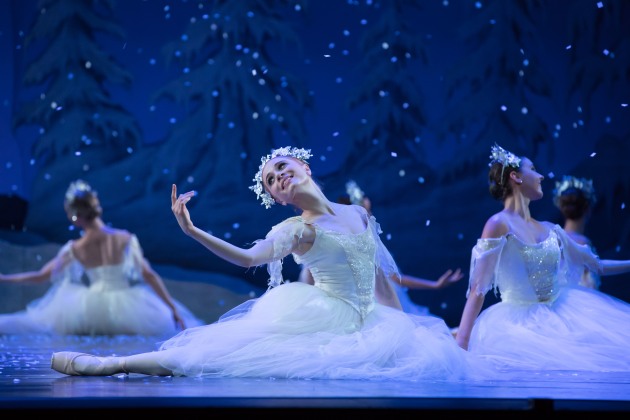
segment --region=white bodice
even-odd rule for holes
[[[313,276],[315,286],[345,301],[351,305],[360,313],[362,318],[374,308],[375,264],[376,244],[372,229],[369,225],[364,231],[358,234],[347,234],[322,229],[314,225],[316,232],[316,238],[310,250],[301,256],[294,255],[295,261],[309,268]]]
[[[507,235],[507,239],[501,260],[500,272],[497,283],[501,293],[501,299],[507,302],[528,303],[553,301],[557,295],[559,289],[558,284],[558,268],[561,254],[558,239],[552,230],[547,239],[537,244],[528,244],[521,241],[514,235]]]
[[[479,294],[485,294],[492,288],[499,291],[503,302],[520,303],[525,304],[543,302],[554,302],[562,286],[577,285],[581,279],[584,267],[599,272],[599,259],[588,246],[576,244],[558,225],[552,225],[546,238],[540,242],[532,244],[524,242],[511,233],[499,238],[478,239],[477,243],[472,252],[469,294],[472,289]]]
[[[85,275],[87,276],[89,283],[89,287],[95,291],[105,291],[126,289],[130,287],[130,282],[124,270],[124,263],[114,265],[106,265],[89,269],[85,269]]]

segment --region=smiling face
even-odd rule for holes
[[[292,203],[296,187],[305,181],[310,175],[310,168],[306,163],[298,159],[291,157],[282,156],[271,159],[265,165],[262,171],[262,179],[265,190],[278,202],[283,204]]]
[[[530,159],[523,157],[519,167],[519,172],[515,171],[510,174],[510,177],[516,182],[521,193],[531,200],[537,200],[543,197],[542,187],[541,183],[544,178],[544,176],[538,172]]]

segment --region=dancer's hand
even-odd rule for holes
[[[186,206],[186,204],[192,197],[196,195],[196,191],[191,191],[181,194],[177,198],[177,187],[173,183],[172,188],[171,199],[172,205],[171,209],[176,218],[181,229],[188,235],[190,234],[194,227],[194,225],[191,220],[189,212]]]
[[[186,328],[185,322],[176,309],[173,309],[173,318],[175,322],[176,328],[178,328],[181,330],[185,330]]]
[[[454,271],[451,269],[447,270],[436,282],[436,289],[440,289],[447,286],[459,281],[464,276],[459,267],[458,269]]]

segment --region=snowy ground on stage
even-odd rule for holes
[[[104,377],[77,377],[60,374],[49,368],[52,351],[65,350],[88,352],[103,355],[122,355],[155,350],[159,339],[148,337],[81,337],[15,336],[0,336],[0,410],[10,410],[116,410],[139,409],[146,413],[166,414],[173,410],[187,411],[214,410],[218,413],[237,414],[260,409],[296,414],[301,410],[312,414],[320,410],[336,411],[368,410],[373,415],[382,410],[393,410],[408,414],[423,411],[447,415],[470,411],[486,414],[521,416],[548,414],[596,413],[599,417],[624,416],[630,413],[630,374],[569,374],[551,379],[541,374],[539,379],[480,382],[372,381],[338,380],[290,380],[269,378],[255,379],[203,379],[176,377],[154,377],[135,374]]]

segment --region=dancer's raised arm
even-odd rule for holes
[[[278,254],[274,256],[274,249],[272,241],[258,241],[250,248],[241,248],[210,234],[194,225],[191,219],[189,211],[186,205],[197,193],[194,191],[190,191],[177,196],[177,187],[173,183],[171,195],[172,210],[183,232],[197,241],[217,256],[233,264],[244,267],[252,267],[262,265],[270,262],[278,258]],[[297,237],[293,245],[286,249],[280,258],[284,257],[294,251],[300,245]]]

